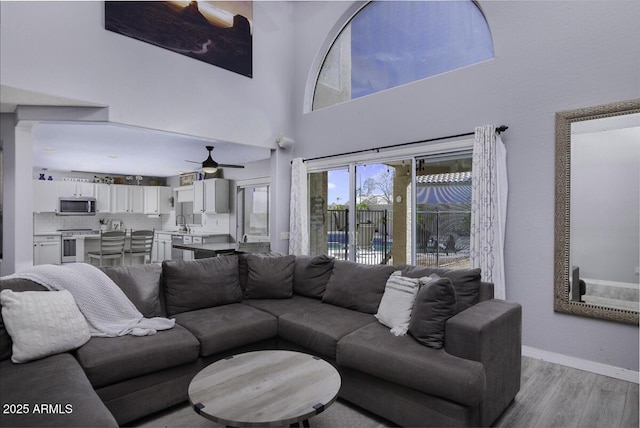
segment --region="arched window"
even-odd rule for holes
[[[447,72],[493,58],[493,45],[488,25],[482,13],[474,1],[373,1],[361,9],[343,29],[330,48],[323,62],[314,90],[312,110],[318,109]]]

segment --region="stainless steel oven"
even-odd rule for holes
[[[76,262],[76,240],[75,236],[62,236],[62,263]]]
[[[76,262],[77,258],[76,245],[76,238],[78,235],[95,234],[100,233],[91,229],[60,229],[62,237],[62,263],[69,263]]]

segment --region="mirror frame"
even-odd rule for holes
[[[613,308],[581,302],[571,301],[570,296],[569,282],[570,268],[570,183],[571,161],[571,123],[576,122],[635,113],[640,113],[640,98],[626,101],[566,111],[558,112],[555,117],[556,122],[555,185],[555,232],[554,255],[554,311],[564,313],[630,324],[639,325],[639,313],[635,311]]]

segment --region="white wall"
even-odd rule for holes
[[[289,2],[253,2],[253,78],[249,78],[104,29],[104,2],[89,1],[54,2],[0,2],[0,61],[2,65],[1,85],[80,100],[109,107],[109,121],[252,145],[275,148],[275,139],[279,134],[291,135],[291,93],[293,28],[290,24],[293,7]]]
[[[317,55],[335,24],[351,6],[352,2],[297,2],[295,8],[295,91],[294,96],[295,156],[311,157],[472,131],[475,126],[489,123],[509,125],[509,130],[502,136],[508,151],[509,197],[505,255],[506,263],[507,299],[523,304],[523,341],[526,346],[628,369],[638,371],[638,327],[555,313],[553,307],[554,178],[555,112],[639,97],[640,50],[636,47],[640,36],[640,2],[561,2],[520,1],[516,2],[480,1],[494,40],[495,58],[490,61],[307,114],[303,113],[306,83]]]

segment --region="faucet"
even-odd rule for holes
[[[182,230],[183,227],[185,227],[186,217],[183,215],[181,214],[176,216],[176,226],[183,226],[178,230]],[[178,221],[181,216],[183,218],[182,223],[178,223]]]

